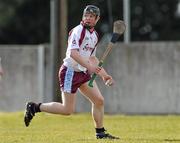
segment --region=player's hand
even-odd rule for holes
[[[103,82],[104,80],[105,85],[110,86],[111,86],[115,83],[114,82],[113,78],[109,75],[103,77]]]

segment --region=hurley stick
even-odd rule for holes
[[[123,21],[119,20],[118,20],[114,22],[113,27],[113,32],[111,40],[108,45],[104,53],[103,54],[103,55],[100,59],[100,61],[98,65],[99,67],[103,67],[102,66],[106,58],[112,49],[114,44],[116,43],[120,36],[121,35],[123,34],[126,28],[125,23]],[[93,74],[90,81],[89,81],[88,85],[91,87],[93,87],[93,82],[95,79],[97,75],[98,74],[93,73]]]

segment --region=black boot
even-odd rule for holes
[[[39,106],[40,108],[41,103],[37,104],[33,102],[29,102],[26,104],[26,108],[24,116],[24,122],[26,126],[27,127],[28,127],[31,121],[35,115],[35,113],[40,112],[41,112]]]
[[[119,139],[119,137],[116,137],[108,133],[105,132],[107,131],[103,128],[96,128],[96,138],[99,139]]]

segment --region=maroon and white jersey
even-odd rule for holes
[[[94,30],[91,32],[85,28],[82,24],[81,24],[77,26],[70,31],[68,39],[68,44],[66,54],[66,56],[63,61],[64,61],[64,65],[67,67],[72,68],[76,71],[86,71],[87,69],[79,64],[72,58],[70,56],[71,49],[78,49],[80,55],[86,60],[88,60],[90,56],[95,56],[97,44],[98,42],[98,36],[96,31]]]

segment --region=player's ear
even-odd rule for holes
[[[96,18],[96,23],[99,21],[100,17],[98,15]]]

